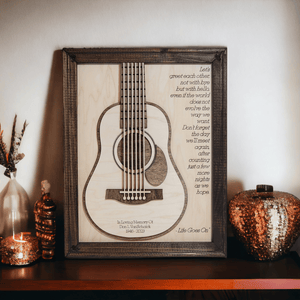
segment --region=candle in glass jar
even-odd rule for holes
[[[26,265],[32,263],[40,257],[39,244],[38,239],[29,233],[25,232],[20,233],[3,239],[1,244],[2,248],[2,255],[1,262],[5,264],[16,265]]]

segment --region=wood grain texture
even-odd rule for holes
[[[65,281],[54,280],[48,281],[50,280],[18,280],[18,284],[12,281],[4,280],[0,281],[0,291],[61,291],[104,290],[142,290],[146,291],[153,290],[231,290],[277,290],[300,289],[300,279],[250,279],[238,280],[226,279],[182,280],[145,280],[133,279],[131,280],[105,281],[85,281],[81,280],[75,281],[63,280]]]
[[[79,64],[108,63],[117,63],[130,61],[131,62],[136,62],[153,63],[157,64],[162,63],[211,63],[218,59],[222,53],[226,53],[227,49],[223,47],[200,47],[178,48],[152,48],[147,48],[65,48],[64,51],[67,52],[72,60]]]
[[[227,259],[205,258],[183,258],[112,260],[66,260],[40,261],[29,266],[14,268],[7,265],[1,265],[0,291],[27,290],[70,290],[186,290],[263,289],[300,289],[300,277],[299,258],[296,253],[291,253],[280,260],[267,263],[251,260],[239,255]]]
[[[157,146],[156,147],[156,158],[152,165],[149,168],[145,173],[146,178],[149,183],[153,186],[158,186],[162,183],[163,183],[167,175],[168,170],[166,158],[163,151]]]
[[[120,257],[183,256],[226,256],[226,112],[226,78],[227,74],[226,65],[226,48],[206,48],[197,47],[193,48],[145,48],[81,49],[64,49],[64,71],[66,82],[64,90],[65,114],[65,156],[66,162],[65,169],[69,169],[65,174],[66,183],[65,228],[65,241],[66,247],[65,254],[69,257],[77,258],[84,257],[88,258],[105,257]],[[77,227],[78,213],[81,209],[77,191],[78,183],[78,172],[82,174],[82,169],[78,168],[77,159],[69,161],[69,153],[77,153],[77,113],[76,109],[78,92],[73,79],[77,77],[77,68],[86,64],[96,64],[114,64],[118,67],[122,61],[142,62],[155,65],[171,63],[182,64],[212,64],[212,118],[212,147],[213,151],[212,164],[213,173],[211,209],[212,213],[212,226],[211,241],[184,241],[180,242],[169,240],[158,240],[152,243],[146,242],[141,242],[137,245],[133,243],[121,243],[108,240],[100,243],[90,242],[79,243],[79,237],[82,226]],[[111,102],[102,103],[104,107],[118,101],[118,95],[110,95]],[[172,154],[176,157],[178,150],[172,146]],[[91,147],[91,152],[85,154],[96,153],[98,149]],[[77,170],[70,171],[70,165]],[[73,69],[68,66],[73,64]],[[90,165],[85,167],[90,170]],[[169,114],[172,108],[169,104],[170,109]],[[72,86],[71,90],[68,86]]]

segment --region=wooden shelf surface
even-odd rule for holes
[[[280,260],[269,262],[261,262],[243,258],[236,258],[230,257],[226,259],[214,258],[172,258],[150,259],[110,260],[73,260],[57,259],[53,261],[46,261],[40,260],[31,265],[23,267],[14,267],[1,264],[0,290],[5,291],[29,290],[33,291],[44,290],[223,290],[246,289],[300,289],[300,269],[299,258],[296,253],[292,252]]]

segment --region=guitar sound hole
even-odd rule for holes
[[[143,136],[139,133],[135,133],[134,132],[127,134],[121,138],[117,146],[117,155],[123,169],[125,165],[125,170],[131,173],[137,174],[143,171],[144,163],[145,162],[146,167],[151,158],[152,154],[151,144],[146,137],[143,142]],[[124,150],[125,147],[125,152]]]

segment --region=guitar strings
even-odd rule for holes
[[[135,158],[135,192],[136,190],[135,196],[135,200],[138,200],[138,192],[137,194],[138,188],[138,171],[137,166],[138,158],[137,156],[138,150],[137,133],[138,135],[137,120],[137,91],[138,93],[137,87],[138,89],[137,80],[137,71],[138,73],[137,67],[137,63],[134,64],[135,81],[134,85],[135,95],[134,99],[135,105],[135,137],[134,135],[135,141],[135,149],[136,153]]]
[[[130,180],[130,173],[129,175],[130,169],[129,163],[130,159],[130,153],[129,149],[130,137],[129,132],[130,128],[129,124],[130,124],[129,118],[130,120],[129,98],[130,100],[130,88],[129,84],[130,80],[130,76],[129,71],[130,71],[129,67],[129,63],[127,63],[127,167],[128,179]],[[131,188],[130,183],[130,181],[128,183],[128,189],[127,200],[129,200],[130,199],[129,192]]]
[[[146,153],[145,144],[145,137],[144,133],[145,123],[145,80],[144,75],[145,77],[144,63],[142,63],[142,124],[142,147],[143,151],[142,152],[143,159],[142,166],[143,164],[142,180],[143,200],[147,199],[146,198],[145,193],[145,188],[144,184],[145,180],[145,151]]]
[[[142,150],[141,152],[142,148],[141,137],[142,137],[141,132],[142,125],[141,106],[141,67],[141,63],[138,64],[139,83],[139,91],[138,89],[139,94],[138,97],[139,97],[138,101],[139,101],[138,109],[139,115],[139,153],[139,171],[140,169],[139,176],[139,189],[140,193],[139,195],[139,199],[142,199],[141,189],[142,185],[141,180],[142,182],[142,154],[141,156]]]
[[[131,146],[131,191],[135,190],[134,189],[134,176],[135,178],[134,169],[134,164],[133,166],[134,158],[134,146],[133,142],[134,130],[133,122],[134,104],[134,85],[133,80],[134,78],[133,63],[131,63],[131,82],[130,80],[131,88],[131,109],[130,128]],[[131,196],[131,200],[134,200],[134,193],[132,193]]]
[[[145,97],[145,70],[144,63],[122,63],[122,113],[123,123],[122,127],[123,143],[123,200],[146,200],[145,179],[146,153],[145,126],[146,128]]]
[[[125,162],[126,148],[125,150],[126,145],[125,140],[125,132],[126,134],[125,127],[125,97],[126,99],[125,90],[125,63],[123,63],[122,67],[122,105],[123,113],[122,111],[123,119],[122,129],[123,135],[123,176],[123,198],[125,201],[126,197],[126,191],[127,187],[126,182],[126,173],[125,166],[126,168]]]
[[[140,171],[140,192],[139,199],[142,199],[143,195],[142,193],[143,181],[143,175],[142,177],[143,172],[142,157],[142,152],[144,149],[142,143],[142,136],[143,134],[142,129],[143,123],[142,104],[142,94],[141,90],[142,88],[142,84],[141,75],[142,71],[141,67],[141,63],[139,63],[139,106],[140,122],[139,133],[140,131],[139,138],[140,142],[139,140],[140,149],[139,153]]]
[[[141,151],[139,151],[140,172],[140,197],[138,198],[142,199],[143,195],[142,193],[143,183],[143,178],[142,174],[143,174],[142,155],[143,146],[142,143],[142,139],[143,131],[142,133],[143,122],[142,103],[142,84],[141,75],[142,71],[141,67],[141,63],[139,63],[139,104],[140,122],[140,126],[139,130],[140,132],[139,137],[140,141],[139,142]]]

